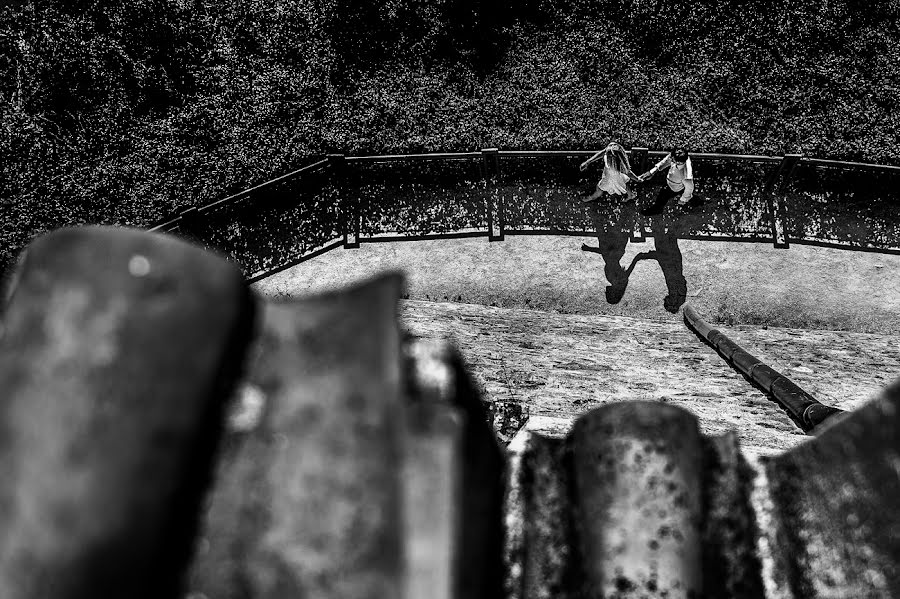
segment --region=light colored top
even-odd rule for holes
[[[654,169],[658,171],[668,166],[667,181],[669,188],[673,191],[684,191],[679,201],[683,203],[689,201],[692,196],[694,188],[694,180],[692,165],[690,158],[680,167],[675,164],[670,153],[655,165]]]
[[[611,194],[622,195],[627,194],[627,183],[629,179],[628,175],[615,169],[610,163],[608,156],[604,156],[604,168],[602,178],[597,187],[601,190]]]

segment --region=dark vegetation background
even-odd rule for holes
[[[896,132],[900,131],[900,5],[896,1],[700,0],[428,0],[82,0],[78,1],[10,0],[0,11],[0,270],[33,235],[57,226],[92,222],[145,226],[186,205],[205,203],[302,166],[323,152],[366,153],[474,150],[483,147],[510,149],[599,148],[610,140],[657,149],[679,142],[697,151],[764,153],[800,152],[817,157],[900,164]]]

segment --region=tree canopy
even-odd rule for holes
[[[364,153],[473,150],[484,146],[514,149],[596,148],[611,140],[655,148],[684,143],[696,151],[758,153],[798,152],[817,157],[900,164],[896,135],[900,100],[900,5],[894,0],[802,2],[795,0],[704,0],[664,2],[657,0],[456,0],[363,2],[356,0],[101,0],[86,1],[19,0],[0,7],[0,201],[5,208],[2,237],[5,247],[19,247],[37,232],[65,224],[92,222],[145,225],[181,206],[205,202],[279,175],[325,152]]]

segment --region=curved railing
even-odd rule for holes
[[[504,151],[485,149],[478,152],[377,156],[330,155],[308,166],[206,206],[188,209],[150,229],[175,232],[234,258],[252,282],[335,247],[356,247],[362,242],[484,236],[493,241],[515,234],[594,235],[612,228],[631,232],[634,239],[654,234],[654,227],[664,226],[680,238],[764,242],[783,248],[793,243],[900,254],[900,219],[894,218],[900,203],[900,167],[813,159],[797,155],[776,156],[693,153],[697,197],[706,200],[702,207],[687,213],[671,210],[654,222],[634,208],[648,203],[665,182],[662,174],[640,186],[636,204],[608,205],[598,203],[589,211],[579,200],[591,191],[598,176],[597,171],[580,172],[578,166],[592,151]],[[644,171],[665,153],[636,147],[630,152],[635,172]]]

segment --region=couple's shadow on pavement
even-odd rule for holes
[[[656,260],[663,273],[667,288],[667,294],[663,301],[664,309],[675,314],[686,300],[687,283],[683,273],[683,263],[681,251],[678,244],[678,219],[665,214],[643,216],[638,212],[634,202],[602,205],[595,202],[588,206],[598,241],[598,248],[582,244],[582,250],[601,254],[604,261],[604,271],[608,284],[605,291],[606,299],[610,304],[618,304],[623,297],[631,275],[637,263],[643,260]],[[636,254],[627,268],[621,265],[631,234],[649,220],[650,234],[654,239],[656,249]]]

